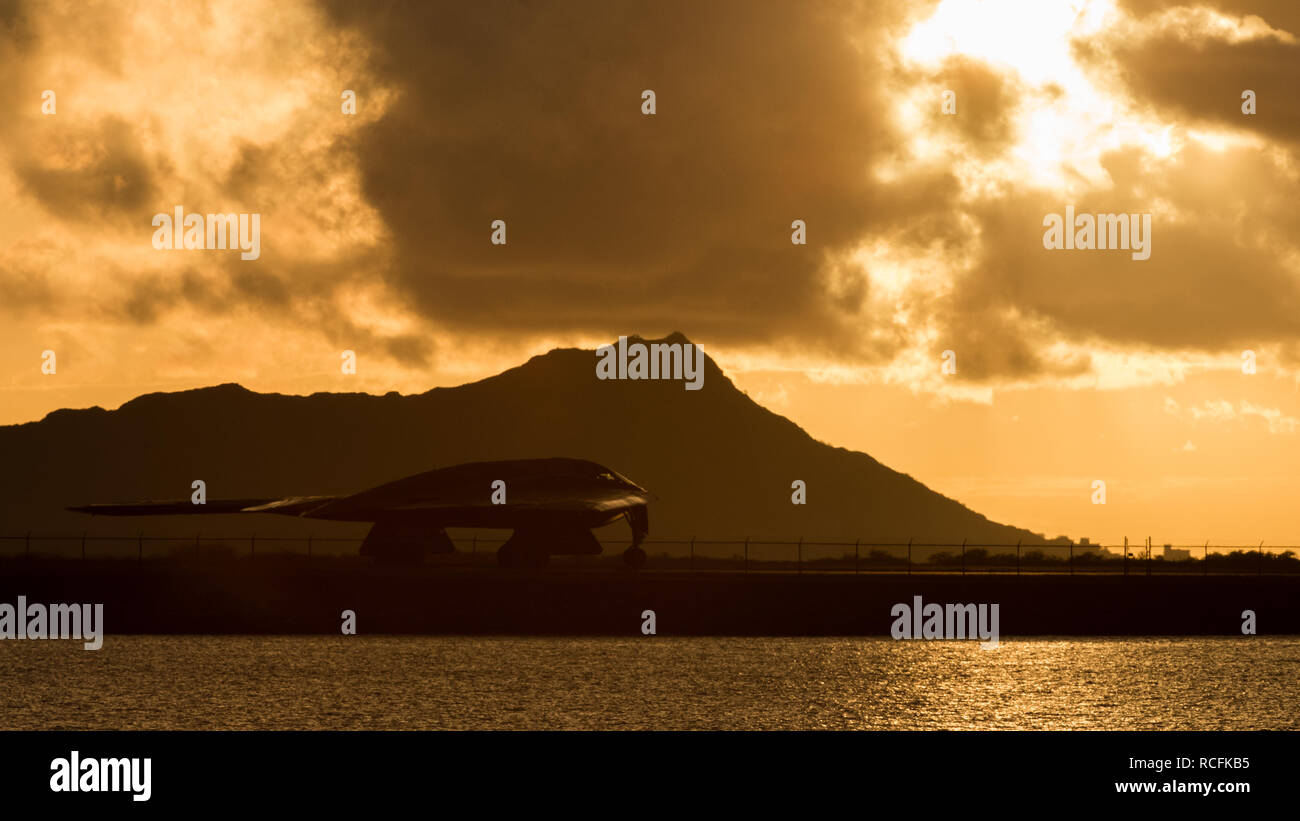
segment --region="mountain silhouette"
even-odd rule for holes
[[[0,534],[98,532],[158,535],[247,534],[365,533],[364,527],[258,516],[95,520],[63,510],[71,504],[189,498],[193,480],[203,479],[209,499],[348,493],[433,468],[471,461],[561,456],[593,460],[623,473],[660,497],[650,508],[651,538],[746,538],[905,542],[1009,544],[1044,541],[1041,535],[991,521],[864,454],[818,442],[793,423],[750,400],[707,356],[702,390],[686,390],[682,380],[598,380],[595,375],[596,355],[592,350],[556,349],[488,379],[411,396],[319,393],[304,397],[255,393],[235,384],[141,396],[110,412],[101,408],[54,411],[38,422],[0,428],[0,451],[7,465],[0,478]],[[807,504],[791,504],[792,482],[806,482]],[[686,343],[685,336],[675,334],[663,340],[628,340]]]

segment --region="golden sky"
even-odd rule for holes
[[[32,421],[59,407],[116,406],[138,394],[236,381],[258,391],[420,391],[484,377],[557,345],[597,346],[621,334],[687,333],[756,399],[830,443],[864,451],[996,520],[1057,536],[1185,542],[1300,544],[1300,343],[1300,41],[1300,5],[1288,0],[1169,3],[1152,0],[943,0],[939,2],[607,2],[414,4],[380,11],[353,2],[0,3],[0,425]],[[180,204],[188,211],[261,214],[261,258],[246,261],[230,251],[155,251],[151,218]],[[1151,213],[1151,259],[1112,251],[1046,251],[1042,219],[1069,206],[1088,213]],[[508,245],[488,243],[492,220],[508,221]],[[807,222],[808,245],[790,244],[791,220]],[[357,375],[339,373],[342,350],[357,351]],[[657,113],[641,114],[642,90],[656,91]],[[342,90],[356,91],[356,115],[341,112]],[[1107,504],[1091,504],[1095,479],[1107,482]],[[57,373],[41,373],[44,350],[57,352]],[[1242,113],[1243,90],[1256,92],[1257,113]],[[942,373],[943,351],[956,353],[956,374]],[[942,113],[943,92],[955,92],[956,114]],[[42,113],[43,91],[55,92],[56,112]],[[1254,351],[1256,373],[1242,373],[1244,350]]]

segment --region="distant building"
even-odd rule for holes
[[[1174,548],[1172,545],[1166,544],[1163,547],[1163,553],[1162,558],[1168,561],[1178,561],[1192,559],[1191,550]]]
[[[1102,545],[1092,543],[1090,539],[1086,537],[1080,538],[1075,547],[1075,555],[1081,555],[1094,554],[1100,556],[1110,555],[1110,552]]]

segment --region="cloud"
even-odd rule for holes
[[[322,11],[307,3],[180,4],[167,10],[141,1],[113,9],[9,2],[0,11],[0,49],[21,59],[0,61],[0,101],[11,115],[0,121],[0,194],[11,204],[0,230],[0,287],[10,296],[0,309],[28,321],[120,323],[127,329],[192,322],[194,311],[214,319],[233,316],[278,327],[283,335],[323,335],[329,344],[372,342],[379,353],[411,367],[425,367],[433,344],[415,342],[402,322],[375,323],[352,314],[340,320],[357,282],[382,282],[388,262],[382,224],[362,197],[350,138],[356,126],[381,115],[390,98],[382,85],[366,82],[367,96],[355,119],[340,112],[340,91],[358,78],[365,54],[353,37],[330,29]],[[262,221],[262,257],[254,264],[222,251],[155,251],[151,246],[152,216],[180,205],[188,212],[258,213]],[[57,110],[50,116],[39,110],[43,89],[56,92]],[[386,313],[401,317],[401,302],[390,293]],[[202,29],[205,36],[195,41],[187,32]]]
[[[954,348],[970,367],[958,370],[959,379],[979,381],[1069,380],[1096,366],[1095,351],[1110,349],[1182,357],[1191,352],[1226,352],[1254,346],[1275,350],[1282,362],[1296,362],[1294,341],[1300,331],[1300,226],[1293,205],[1300,181],[1294,161],[1254,139],[1217,141],[1200,134],[1201,116],[1185,107],[1158,105],[1124,79],[1167,75],[1202,108],[1218,106],[1240,125],[1240,85],[1226,98],[1192,77],[1232,70],[1233,56],[1255,60],[1255,76],[1283,85],[1295,64],[1295,38],[1257,18],[1229,18],[1205,9],[1150,9],[1141,20],[1112,14],[1107,27],[1068,38],[1079,64],[1034,72],[1044,61],[1026,63],[1008,32],[991,41],[1010,53],[1004,56],[974,33],[972,42],[1014,75],[1003,84],[1022,104],[998,104],[1007,114],[1010,138],[993,142],[991,151],[967,134],[943,143],[937,154],[956,162],[964,194],[953,204],[950,282],[930,300],[931,349]],[[1042,218],[1070,206],[1080,213],[1150,213],[1153,221],[1153,255],[1139,263],[1126,253],[1044,250]],[[1192,74],[1165,65],[1162,44],[1173,39],[1198,66]],[[1275,133],[1289,135],[1286,113],[1273,114]],[[1046,355],[1064,344],[1074,356]]]
[[[1008,148],[1015,136],[1015,114],[1023,95],[1023,88],[1013,75],[996,69],[978,60],[958,56],[949,58],[934,77],[936,81],[955,93],[960,115],[944,115],[940,107],[931,106],[931,128],[955,127],[959,132],[962,143],[984,156],[992,156]]]
[[[46,133],[39,150],[31,146],[19,160],[15,170],[26,191],[32,194],[50,214],[62,219],[115,221],[118,231],[149,219],[157,193],[156,170],[140,149],[140,135],[133,126],[120,118],[109,115],[89,127]]]
[[[1300,363],[1300,235],[1291,97],[1281,86],[1296,55],[1289,5],[1265,5],[1254,18],[1236,4],[1091,3],[1083,15],[1053,4],[970,3],[720,2],[398,5],[363,10],[349,2],[182,5],[170,11],[139,1],[125,13],[45,5],[0,7],[0,45],[20,57],[0,64],[0,101],[15,115],[0,122],[0,195],[18,203],[0,229],[0,286],[15,296],[0,309],[30,320],[93,322],[182,333],[196,315],[281,335],[287,348],[371,346],[366,361],[426,369],[441,346],[522,347],[679,330],[721,352],[762,357],[938,390],[938,353],[955,349],[963,391],[1029,383],[1100,384],[1107,361],[1167,359],[1166,374],[1191,350],[1220,355],[1247,347]],[[180,204],[192,212],[260,212],[264,247],[256,264],[209,252],[153,252],[149,216]],[[1081,211],[1152,213],[1153,255],[1145,263],[1111,252],[1044,251],[1042,217],[1072,204]],[[1242,118],[1236,85],[1256,75],[1261,114]],[[39,114],[41,89],[59,90],[59,114]],[[357,116],[339,113],[341,89],[357,91]],[[489,243],[492,220],[506,220],[508,245]],[[808,245],[790,244],[792,220],[807,222]],[[957,91],[958,115],[941,114],[942,90]],[[641,114],[642,90],[657,92],[657,114]],[[208,34],[198,43],[178,33],[201,26]]]
[[[1232,423],[1243,423],[1253,418],[1263,420],[1270,434],[1294,434],[1300,427],[1300,418],[1288,415],[1278,408],[1266,407],[1247,401],[1240,401],[1235,404],[1226,400],[1208,400],[1197,406],[1184,407],[1168,396],[1163,403],[1166,413],[1186,418],[1196,422],[1204,421],[1223,424]]]
[[[953,325],[1012,309],[1025,316],[1046,320],[1059,335],[1083,345],[1110,342],[1175,350],[1217,350],[1292,340],[1300,331],[1300,283],[1294,263],[1293,215],[1276,195],[1278,170],[1269,157],[1245,150],[1219,154],[1191,144],[1179,154],[1162,161],[1143,154],[1108,156],[1103,163],[1114,184],[1071,197],[1048,191],[1007,195],[974,208],[980,226],[978,262],[957,279],[947,309],[946,323]],[[1077,213],[1151,213],[1151,258],[1136,262],[1128,252],[1047,250],[1043,246],[1043,217],[1072,205]],[[971,335],[984,323],[969,322]]]
[[[1119,76],[1137,97],[1161,109],[1164,117],[1203,122],[1291,143],[1300,140],[1300,100],[1294,92],[1294,73],[1300,62],[1300,20],[1294,3],[1274,4],[1223,2],[1209,5],[1175,6],[1149,11],[1120,35],[1096,48],[1082,47],[1079,54],[1094,61],[1112,61]],[[1255,92],[1258,110],[1252,115],[1242,114],[1242,93],[1248,89]]]
[[[376,12],[341,2],[330,7],[337,20],[365,32],[377,76],[400,90],[400,102],[358,135],[357,148],[367,195],[392,233],[396,263],[390,283],[433,323],[466,332],[523,334],[661,332],[675,327],[724,345],[796,340],[851,359],[881,355],[860,340],[865,279],[845,281],[840,260],[868,234],[923,228],[954,188],[943,176],[891,187],[874,181],[869,171],[904,139],[882,112],[887,34],[904,23],[900,3],[863,9],[845,3],[812,8],[785,2],[597,3],[539,8],[519,4],[399,5]],[[995,95],[995,82],[977,67],[967,67],[975,93]],[[491,246],[489,224],[497,218],[508,222],[507,246]],[[643,89],[656,91],[658,114],[646,117],[639,110]],[[793,219],[807,221],[809,245],[790,244]]]

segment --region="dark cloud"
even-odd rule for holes
[[[177,274],[169,273],[155,273],[132,276],[127,272],[111,266],[105,272],[106,278],[122,284],[122,294],[119,298],[102,302],[99,311],[107,317],[139,326],[154,325],[171,311],[186,304],[199,307],[208,315],[214,317],[227,313],[232,302],[229,298],[229,289],[220,287],[213,279],[204,276],[193,268],[187,268]]]
[[[123,310],[126,318],[133,323],[139,325],[150,325],[156,322],[163,303],[175,303],[177,290],[171,282],[157,278],[135,280],[131,285],[128,296],[123,304]]]
[[[1300,72],[1300,45],[1280,42],[1272,39],[1230,43],[1222,41],[1187,41],[1172,35],[1163,35],[1133,47],[1117,49],[1113,54],[1122,66],[1124,79],[1137,96],[1185,117],[1208,121],[1293,142],[1300,140],[1300,98],[1294,91]],[[1242,92],[1248,89],[1256,92],[1257,114],[1247,115],[1242,112]]]
[[[1300,75],[1300,42],[1287,43],[1271,37],[1235,42],[1172,30],[1103,50],[1095,44],[1080,43],[1077,55],[1085,60],[1114,59],[1123,79],[1137,97],[1163,110],[1167,117],[1180,120],[1193,119],[1249,131],[1293,143],[1300,142],[1300,96],[1294,92]],[[1258,16],[1271,26],[1300,37],[1300,4],[1290,0],[1272,3],[1255,0],[1219,0],[1199,5],[1237,17]],[[1175,5],[1151,0],[1127,0],[1126,5],[1143,21]],[[1256,92],[1258,113],[1246,116],[1241,110],[1243,90]]]
[[[715,342],[751,343],[791,337],[818,340],[848,355],[863,354],[860,330],[844,310],[856,295],[825,293],[828,260],[874,232],[895,230],[940,204],[871,180],[873,162],[897,147],[880,83],[886,31],[902,19],[897,7],[769,2],[528,4],[492,2],[434,6],[418,3],[363,10],[348,2],[333,5],[331,12],[369,37],[378,79],[402,92],[381,120],[360,132],[355,145],[367,196],[394,235],[396,264],[390,282],[423,315],[448,328],[517,334],[659,332],[679,327]],[[507,220],[508,246],[490,245],[490,223]],[[809,245],[790,245],[793,219],[807,221]],[[640,111],[644,88],[656,92],[658,113],[649,118]]]
[[[1084,354],[1070,354],[1058,359],[1051,354],[1044,343],[1048,338],[1036,318],[1023,313],[1014,306],[994,301],[973,304],[962,313],[959,320],[950,323],[945,335],[933,349],[934,361],[941,361],[942,350],[953,350],[957,357],[956,377],[963,381],[979,383],[1008,380],[1032,380],[1043,376],[1066,377],[1081,375],[1091,371],[1091,358]]]
[[[19,258],[0,261],[0,284],[3,288],[3,298],[0,302],[0,309],[9,314],[13,314],[41,308],[55,306],[62,302],[62,297],[43,269],[20,257]]]
[[[248,301],[274,310],[286,307],[290,301],[290,292],[285,283],[272,273],[265,271],[241,270],[232,277],[235,292]]]
[[[118,118],[108,116],[89,129],[51,134],[45,146],[49,151],[27,157],[17,164],[16,171],[25,189],[58,219],[110,221],[134,225],[148,225],[154,210],[156,187],[153,168],[141,150],[141,141],[134,126]],[[85,158],[69,162],[70,155]]]
[[[7,40],[6,46],[21,54],[28,51],[35,45],[36,37],[30,19],[29,7],[23,0],[0,0],[0,41]]]
[[[929,126],[932,130],[956,129],[965,145],[984,157],[994,155],[1006,149],[1015,137],[1012,118],[1018,103],[1018,96],[1024,93],[1024,89],[1010,77],[977,60],[961,57],[946,59],[943,69],[932,78],[946,89],[956,93],[956,115],[943,115],[939,99],[934,101]]]
[[[386,353],[396,360],[416,366],[424,367],[430,364],[434,349],[432,342],[425,336],[408,334],[378,338],[378,342]]]
[[[156,273],[132,277],[120,270],[109,269],[109,279],[125,283],[123,296],[105,303],[99,313],[109,318],[139,326],[158,325],[171,313],[187,308],[196,309],[201,316],[215,318],[248,308],[283,318],[294,317],[296,322],[321,334],[334,346],[383,355],[411,368],[429,368],[436,348],[426,335],[406,333],[378,333],[354,322],[346,305],[339,306],[333,294],[350,280],[342,266],[283,266],[281,275],[272,270],[255,270],[237,261],[230,261],[205,274],[194,268],[186,268],[180,274]],[[301,290],[290,283],[314,277],[319,287]],[[46,288],[28,302],[47,299]]]
[[[354,322],[350,314],[332,302],[321,301],[313,304],[305,312],[322,334],[341,350],[353,349],[363,358],[370,351],[375,351],[413,368],[427,368],[434,365],[435,345],[427,335],[409,333],[387,334],[377,333]]]
[[[958,349],[986,365],[958,373],[972,379],[1030,375],[1038,361],[1046,373],[1063,366],[1070,373],[1076,364],[1041,361],[1047,344],[1058,337],[1086,345],[1107,342],[1140,349],[1215,351],[1287,342],[1300,335],[1300,283],[1287,265],[1284,250],[1292,229],[1287,212],[1257,211],[1255,222],[1241,220],[1258,203],[1257,194],[1275,173],[1270,160],[1254,152],[1223,155],[1189,144],[1174,165],[1161,165],[1145,155],[1109,155],[1104,164],[1115,185],[1070,201],[1052,194],[1018,194],[997,200],[974,211],[980,225],[982,251],[977,265],[957,281],[940,314]],[[1152,255],[1145,261],[1133,260],[1128,252],[1046,250],[1042,244],[1044,216],[1073,204],[1077,213],[1152,213]]]

